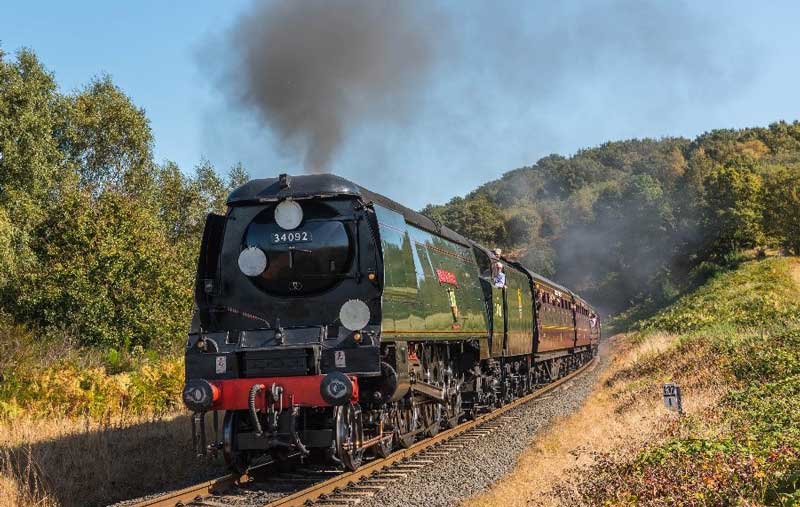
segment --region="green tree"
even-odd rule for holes
[[[230,170],[228,176],[227,184],[229,189],[233,190],[243,185],[249,181],[250,177],[241,162],[237,162]]]
[[[506,226],[508,237],[507,243],[511,246],[516,245],[527,245],[532,241],[539,238],[542,225],[542,219],[538,212],[534,209],[526,208],[512,210],[510,217],[506,222]]]
[[[573,224],[555,243],[558,263],[557,270],[564,282],[585,292],[588,297],[602,298],[607,309],[618,311],[635,301],[649,298],[660,300],[668,296],[660,289],[667,286],[658,278],[664,276],[664,267],[670,265],[675,254],[675,217],[670,196],[664,190],[660,181],[648,174],[637,174],[619,185],[610,185],[600,192],[594,204],[593,213],[595,220],[582,224]]]
[[[66,124],[61,140],[63,149],[80,176],[82,185],[96,192],[110,185],[121,189],[124,176],[151,163],[153,137],[144,110],[135,106],[130,99],[111,80],[108,75],[92,82],[80,92],[67,98]]]
[[[193,278],[205,214],[224,211],[227,193],[247,177],[239,164],[225,180],[204,160],[190,177],[173,164],[156,165],[152,159],[152,135],[146,115],[106,76],[73,94],[59,95],[52,75],[42,66],[31,51],[21,51],[12,62],[0,52],[0,314],[10,314],[17,322],[45,330],[61,330],[74,335],[80,344],[116,347],[174,343],[181,340],[191,312]]]
[[[767,177],[764,186],[764,206],[765,228],[769,235],[777,240],[778,244],[794,255],[800,255],[800,165],[790,167],[782,167]]]
[[[195,176],[191,177],[184,174],[174,162],[167,162],[157,168],[157,197],[158,213],[171,241],[185,245],[188,249],[187,253],[193,260],[201,238],[206,216],[210,213],[224,213],[226,208],[226,199],[230,192],[242,184],[249,177],[240,165],[234,166],[226,181],[217,174],[212,164],[204,159],[195,169]]]
[[[62,191],[62,199],[36,231],[33,247],[41,263],[42,269],[24,271],[16,280],[17,289],[14,313],[18,320],[49,328],[63,328],[76,336],[79,343],[90,345],[119,346],[145,345],[175,341],[182,333],[191,308],[191,275],[164,233],[157,216],[135,199],[115,191],[105,191],[96,198],[86,189],[73,188]]]
[[[490,247],[497,245],[505,245],[507,239],[505,222],[502,212],[485,196],[481,195],[470,199],[454,198],[445,206],[428,206],[422,212],[427,215],[469,238]]]
[[[57,175],[63,159],[54,132],[59,126],[63,103],[56,91],[56,85],[52,75],[42,66],[34,54],[27,50],[19,51],[15,61],[8,61],[4,52],[0,51],[0,185],[2,202],[7,206],[15,199],[21,198],[24,194],[32,199],[44,198]],[[24,213],[16,214],[21,218]]]
[[[718,167],[709,174],[704,183],[705,191],[703,213],[703,230],[707,248],[712,254],[721,255],[741,249],[763,244],[764,240],[763,221],[762,180],[750,162],[741,159],[738,164]]]
[[[36,263],[30,248],[31,230],[45,218],[41,203],[52,198],[49,191],[58,178],[63,166],[63,157],[54,134],[58,128],[63,102],[56,92],[56,85],[52,75],[42,66],[34,54],[27,50],[21,50],[13,61],[6,58],[6,54],[0,49],[0,209],[3,215],[4,243],[10,252],[3,267],[8,279],[19,269]],[[0,303],[11,299],[0,283]]]
[[[200,198],[199,202],[205,205],[200,211],[204,219],[207,214],[212,212],[221,213],[225,210],[227,198],[231,190],[222,177],[220,177],[211,163],[207,160],[203,159],[200,164],[196,167],[196,174],[195,178]]]
[[[13,237],[13,228],[6,211],[0,206],[0,291],[11,277],[14,261],[12,245]]]

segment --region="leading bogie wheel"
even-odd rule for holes
[[[229,469],[236,473],[242,474],[246,473],[250,465],[251,457],[247,451],[240,451],[238,448],[238,434],[242,431],[248,431],[250,423],[247,411],[226,411],[223,423],[223,454],[225,462]]]
[[[335,444],[337,456],[346,470],[353,471],[360,467],[363,461],[364,451],[362,446],[363,442],[363,428],[361,418],[361,410],[359,404],[349,404],[342,406],[337,406],[334,410],[335,432]]]

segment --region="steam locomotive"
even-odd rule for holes
[[[367,452],[380,456],[505,403],[586,364],[597,352],[601,327],[591,306],[576,294],[434,221],[387,198],[332,174],[294,176],[283,174],[277,178],[252,180],[230,194],[227,214],[207,216],[196,276],[195,309],[185,355],[186,379],[182,400],[193,413],[193,434],[197,451],[221,450],[229,467],[242,473],[257,460],[326,459],[350,471],[359,467]],[[213,416],[213,442],[207,443],[206,414]],[[492,276],[502,267],[505,281],[498,285]]]

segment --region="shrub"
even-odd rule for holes
[[[47,367],[38,366],[6,372],[0,385],[0,417],[18,417],[24,414],[76,417],[90,417],[100,420],[146,415],[163,415],[181,407],[180,393],[184,379],[183,360],[180,355],[155,360],[144,356],[128,364],[129,371],[113,373],[98,361],[88,361],[71,355]]]

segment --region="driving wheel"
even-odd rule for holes
[[[416,433],[419,427],[420,421],[418,406],[414,403],[412,399],[406,407],[398,407],[395,414],[395,436],[400,446],[406,448],[410,447],[414,442],[416,438]]]
[[[383,439],[373,447],[374,453],[377,457],[384,458],[392,453],[394,441],[394,433],[389,424],[393,411],[381,413],[381,418],[383,430]]]

